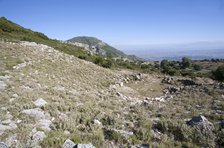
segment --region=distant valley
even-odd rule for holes
[[[215,58],[223,59],[224,57],[224,44],[223,42],[220,42],[216,43],[197,43],[185,45],[181,45],[171,46],[170,45],[164,46],[128,46],[120,47],[121,50],[122,48],[124,52],[128,54],[132,54],[150,61],[160,61],[164,59],[171,60],[181,60],[182,56],[186,56],[194,60],[210,59]]]

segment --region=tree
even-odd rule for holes
[[[183,69],[185,69],[191,67],[192,63],[192,62],[189,58],[185,57],[183,57],[182,60],[181,64]]]

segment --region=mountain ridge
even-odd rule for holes
[[[95,37],[87,36],[79,36],[72,38],[66,41],[69,43],[72,43],[77,45],[77,43],[79,43],[84,44],[89,46],[89,51],[93,51],[95,53],[102,55],[104,55],[110,57],[127,57],[127,55],[121,51],[113,47],[99,39]],[[95,52],[94,51],[95,49]]]

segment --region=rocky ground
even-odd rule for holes
[[[202,129],[202,140],[205,133],[212,137],[200,145],[212,147],[217,146],[220,139],[216,132],[223,128],[224,106],[224,85],[221,83],[217,83],[209,79],[204,79],[200,78],[192,79],[180,77],[165,77],[164,75],[152,74],[142,74],[135,71],[105,69],[94,64],[60,52],[48,46],[29,42],[6,42],[0,41],[0,48],[0,141],[9,147],[65,147],[67,148],[75,146],[80,147],[148,147],[152,145],[156,147],[164,146],[179,147],[184,140],[190,148],[193,138],[187,138],[193,133],[184,133],[185,131],[193,131],[194,126],[200,133]],[[174,131],[166,130],[172,126],[175,130],[180,127],[184,127],[184,132],[181,132],[182,139],[177,138]]]

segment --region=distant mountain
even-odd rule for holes
[[[101,40],[98,39],[94,37],[83,36],[79,36],[68,40],[66,42],[77,46],[82,47],[91,52],[91,53],[103,55],[108,57],[117,58],[126,58],[130,60],[141,60],[135,56],[131,55],[127,55],[121,51],[109,45]]]

